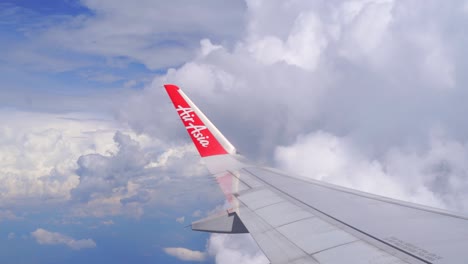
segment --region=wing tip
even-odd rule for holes
[[[181,120],[202,158],[204,157],[216,155],[229,154],[234,148],[221,133],[186,95],[178,86],[171,84],[164,84],[165,89],[178,113]]]
[[[163,85],[164,87],[167,91],[172,90],[180,90],[180,89],[177,85],[171,84],[165,84]]]

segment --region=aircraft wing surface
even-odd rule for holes
[[[183,92],[176,85],[164,85],[182,121],[207,167],[215,178],[232,207],[228,212],[192,223],[192,230],[222,233],[250,233],[271,263],[306,263],[335,264],[348,263],[371,264],[464,264],[468,263],[468,218],[460,215],[442,210],[387,198],[281,172],[274,169],[251,165],[241,156],[237,154],[234,147]]]

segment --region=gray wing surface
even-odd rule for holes
[[[205,158],[207,166],[214,174],[232,205],[235,212],[259,246],[272,263],[315,263],[330,264],[347,263],[386,264],[409,263],[468,263],[468,218],[441,210],[395,200],[345,188],[309,179],[288,175],[273,169],[245,165],[240,161],[237,165],[234,157],[220,156]],[[220,164],[229,164],[229,169],[221,171]]]
[[[215,178],[232,207],[228,212],[192,223],[192,230],[223,233],[250,233],[271,263],[304,263],[337,264],[346,263],[369,264],[468,264],[468,218],[454,213],[370,194],[306,178],[294,176],[273,169],[249,165],[244,158],[236,154],[235,148],[180,89],[174,85],[164,85],[184,125],[207,167]]]

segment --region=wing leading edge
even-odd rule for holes
[[[407,263],[412,264],[457,264],[468,263],[468,221],[466,217],[442,210],[391,199],[288,174],[272,169],[249,165],[236,151],[232,145],[181,90],[176,85],[164,85],[185,127],[208,169],[212,173],[232,207],[226,214],[199,221],[192,224],[192,230],[226,233],[250,233],[271,263],[309,263],[332,264],[346,263],[391,264]]]

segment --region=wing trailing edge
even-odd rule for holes
[[[205,232],[216,233],[238,234],[243,233],[248,233],[248,230],[240,219],[236,212],[225,212],[224,214],[209,217],[192,223],[191,226],[192,230]]]

